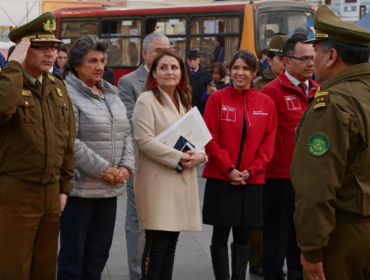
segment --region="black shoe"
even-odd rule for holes
[[[249,272],[256,275],[264,277],[263,276],[263,270],[262,266],[258,266],[260,267],[251,267],[249,268]]]

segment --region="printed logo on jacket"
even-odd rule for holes
[[[287,105],[288,110],[301,110],[302,108],[300,102],[298,98],[299,97],[295,95],[291,95],[289,96],[285,96],[285,100]]]
[[[222,105],[221,108],[221,120],[229,121],[234,122],[236,122],[236,107],[226,106],[228,105]]]

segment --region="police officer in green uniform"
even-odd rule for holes
[[[9,39],[17,44],[0,76],[0,223],[0,280],[53,280],[56,276],[59,222],[59,217],[65,206],[68,192],[72,189],[71,180],[73,176],[74,157],[73,150],[75,135],[75,120],[71,102],[63,82],[49,73],[49,69],[53,66],[60,41],[55,38],[56,22],[53,13],[46,13],[25,25],[18,28],[9,33]]]
[[[315,38],[307,43],[313,43],[315,48],[314,69],[317,80],[321,85],[315,96],[314,100],[304,114],[296,130],[296,139],[295,152],[291,168],[291,177],[296,194],[296,207],[295,220],[298,242],[302,252],[301,259],[307,279],[346,280],[361,280],[370,279],[370,106],[370,66],[367,62],[369,55],[370,31],[353,24],[341,21],[327,6],[320,6],[316,12],[314,22],[316,33]]]
[[[280,74],[284,67],[283,62],[283,48],[285,44],[289,37],[285,35],[273,35],[269,43],[267,50],[267,59],[269,66],[263,73],[254,80],[254,86],[255,90],[259,91],[262,87],[276,78]]]

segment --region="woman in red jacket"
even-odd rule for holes
[[[257,69],[257,60],[251,52],[242,50],[237,52],[233,57],[230,63],[230,68],[233,86],[217,91],[211,95],[207,103],[204,118],[213,138],[205,147],[209,158],[204,170],[203,177],[207,178],[203,210],[203,223],[213,225],[211,252],[213,267],[216,279],[230,279],[227,244],[231,228],[233,233],[232,254],[232,279],[245,279],[249,253],[249,229],[259,227],[262,219],[262,187],[265,182],[264,175],[267,163],[272,157],[277,123],[275,106],[272,100],[267,96],[254,90],[251,85]]]

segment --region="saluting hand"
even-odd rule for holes
[[[228,176],[228,177],[230,180],[232,185],[245,185],[247,179],[245,178],[245,174],[236,169],[234,169]]]
[[[302,254],[301,257],[301,263],[306,274],[309,280],[326,280],[323,269],[323,264],[322,262],[316,263],[311,263],[305,260],[304,256]]]
[[[22,39],[16,46],[14,50],[10,56],[8,60],[11,61],[16,61],[20,63],[21,64],[23,64],[24,61],[27,55],[27,54],[29,47],[31,44],[29,39]]]

